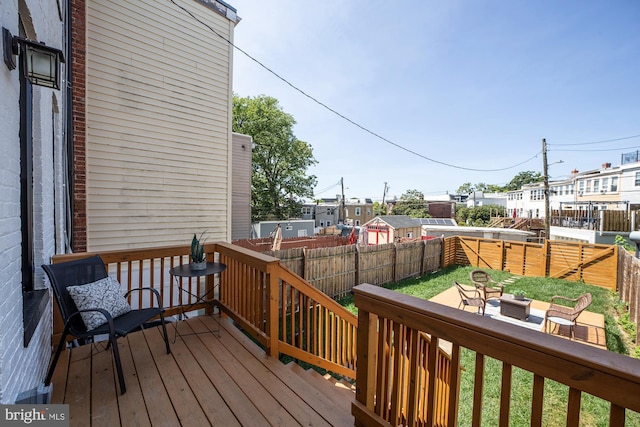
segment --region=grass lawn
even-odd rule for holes
[[[623,337],[614,317],[616,300],[613,292],[596,286],[563,280],[537,277],[524,277],[505,287],[505,292],[509,293],[516,289],[525,291],[527,298],[548,302],[554,294],[574,298],[586,292],[591,292],[593,301],[588,311],[604,314],[607,345],[608,350],[624,354],[628,354]],[[387,285],[384,287],[423,299],[429,299],[451,287],[453,279],[465,284],[470,284],[469,274],[475,267],[453,266],[421,277]],[[525,426],[530,424],[533,373],[514,367],[513,374],[510,426]],[[485,358],[485,382],[484,386],[482,424],[490,426],[498,425],[502,363],[496,359]],[[543,425],[564,425],[566,421],[566,410],[568,395],[568,387],[549,380],[545,381],[544,416]],[[475,365],[475,352],[463,349],[461,359],[463,370],[461,380],[460,402],[470,402],[461,404],[459,410],[459,426],[471,425],[471,403],[473,399],[473,385]],[[609,426],[609,403],[587,394],[583,394],[581,409],[581,426]],[[640,426],[640,414],[627,411],[627,425]],[[357,313],[352,296],[340,299],[339,303],[352,312]],[[492,278],[497,281],[507,279],[512,274],[502,271],[490,271]]]

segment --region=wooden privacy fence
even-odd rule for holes
[[[442,246],[442,239],[431,239],[431,240],[368,246],[352,245],[313,249],[301,248],[263,252],[266,254],[280,259],[282,264],[332,298],[339,298],[349,294],[353,287],[361,283],[368,283],[378,285],[389,283],[435,271],[441,268]]]
[[[618,282],[618,246],[547,240],[544,244],[456,236],[445,239],[443,246],[443,267],[454,265],[471,265],[483,268],[508,271],[516,275],[559,278],[574,281],[580,281],[614,290],[616,290]]]
[[[620,250],[619,255],[618,282],[618,291],[620,299],[626,303],[629,313],[629,320],[638,326],[640,319],[640,260],[630,253],[626,251]],[[636,327],[636,344],[640,344],[640,328]]]

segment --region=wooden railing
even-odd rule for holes
[[[485,359],[492,358],[502,362],[499,413],[499,426],[510,426],[513,367],[517,367],[533,373],[530,426],[542,426],[545,381],[550,380],[569,386],[568,401],[566,409],[566,426],[580,426],[580,402],[584,392],[610,402],[609,426],[625,426],[625,409],[640,412],[640,361],[614,353],[472,314],[370,285],[364,284],[354,288],[355,303],[358,308],[358,362],[356,400],[352,407],[356,426],[420,425],[452,427],[458,425],[457,414],[462,405],[472,406],[469,425],[480,426],[482,421]],[[473,377],[473,398],[463,401],[458,398],[460,392],[461,352],[464,348],[475,352],[475,371]],[[426,363],[420,359],[420,352],[411,344],[421,332],[431,336],[431,346]],[[450,366],[443,368],[435,356],[435,349],[442,340],[452,344]],[[419,366],[427,366],[426,375],[420,371]],[[448,376],[449,387],[441,387]]]
[[[283,266],[278,259],[226,243],[207,243],[204,248],[209,261],[218,260],[227,265],[227,269],[217,278],[210,276],[206,278],[181,278],[180,286],[196,296],[216,285],[215,281],[219,279],[218,305],[223,313],[231,318],[260,343],[272,357],[284,354],[351,378],[355,378],[355,356],[357,319],[354,315]],[[123,287],[129,290],[142,287],[152,287],[160,291],[167,316],[181,313],[181,305],[193,303],[196,299],[185,292],[180,292],[169,272],[172,267],[189,262],[189,246],[163,247],[99,252],[110,274],[114,274]],[[58,262],[85,257],[92,254],[78,253],[53,256],[52,262]],[[54,342],[62,329],[61,320],[57,315],[54,324]],[[150,301],[134,299],[129,302],[134,306],[141,307],[148,305]],[[209,304],[196,304],[193,309],[210,309]]]
[[[232,318],[266,348],[269,354],[275,356],[281,353],[350,378],[355,378],[355,358],[357,317],[282,265],[278,259],[225,243],[219,243],[216,248],[222,262],[228,265],[227,272],[221,276],[220,301],[223,312]]]

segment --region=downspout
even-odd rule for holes
[[[72,19],[71,15],[72,5],[72,0],[67,0],[65,13],[66,39],[65,41],[67,62],[68,66],[65,67],[66,79],[64,110],[63,116],[66,126],[66,135],[65,135],[67,155],[66,169],[65,196],[66,201],[65,206],[65,215],[66,219],[65,230],[66,236],[64,238],[67,252],[71,254],[73,246],[73,230],[74,225],[73,221],[74,203],[73,190],[74,192],[74,172],[75,168],[74,159],[74,143],[73,120],[73,101],[72,80],[73,70],[72,41]]]

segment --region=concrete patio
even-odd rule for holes
[[[606,343],[604,323],[604,315],[587,311],[583,311],[578,318],[575,328],[575,341],[595,346],[606,350]],[[511,318],[507,318],[499,315],[499,300],[488,300],[487,307],[485,315],[500,321],[504,321],[531,329],[535,329],[544,332],[544,322],[540,321],[549,306],[548,302],[532,300],[531,307],[531,316],[536,323],[526,322]],[[452,287],[430,299],[430,301],[455,308],[459,307],[460,301],[460,296],[455,287]],[[569,339],[569,326],[559,326],[552,323],[550,334],[564,338]],[[470,312],[475,311],[475,307],[470,307],[466,310]]]

